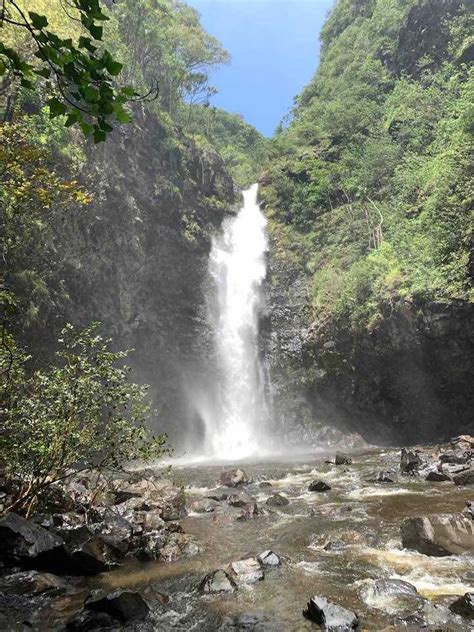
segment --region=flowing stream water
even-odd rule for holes
[[[210,323],[214,333],[217,365],[216,404],[213,414],[206,421],[207,440],[209,451],[217,459],[231,459],[247,457],[258,452],[268,418],[263,375],[258,346],[259,324],[263,301],[262,285],[266,274],[266,254],[268,247],[266,231],[266,220],[257,203],[258,184],[243,192],[244,203],[237,215],[226,220],[219,235],[214,238],[209,261],[209,269],[212,280],[212,290],[208,299]]]

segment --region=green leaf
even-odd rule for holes
[[[49,106],[50,112],[50,118],[54,118],[66,114],[67,110],[66,105],[54,97],[47,101],[47,105]]]
[[[81,122],[80,125],[82,131],[85,136],[90,136],[92,133],[94,128],[93,127],[93,126],[88,123],[85,122]]]
[[[106,132],[102,130],[96,126],[94,129],[94,133],[93,135],[95,144],[102,142],[106,140]]]
[[[45,78],[49,78],[51,74],[51,70],[49,68],[45,67],[44,68],[36,69],[34,71],[35,74],[41,76]]]
[[[103,39],[102,38],[103,32],[103,28],[92,23],[92,24],[89,25],[88,29],[94,39],[99,40]]]
[[[106,66],[109,73],[113,76],[117,76],[121,71],[123,67],[124,66],[120,63],[112,59],[113,60],[107,61]]]
[[[42,15],[40,15],[34,12],[28,12],[33,27],[40,30],[48,26],[48,21],[46,17]]]
[[[34,89],[34,85],[33,84],[30,80],[23,78],[22,78],[20,82],[22,87],[29,89]]]
[[[132,118],[131,114],[126,111],[122,109],[115,111],[115,114],[117,121],[123,124],[126,124],[131,122]]]

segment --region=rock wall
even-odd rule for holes
[[[444,440],[456,434],[472,432],[474,425],[474,370],[472,360],[474,348],[474,305],[463,301],[441,303],[417,301],[402,303],[392,311],[388,309],[380,323],[370,331],[356,333],[344,322],[311,321],[307,300],[307,277],[303,273],[291,279],[282,277],[281,263],[274,261],[270,264],[268,332],[266,352],[274,397],[274,404],[280,428],[293,433],[295,428],[327,424],[349,431],[360,432],[368,442],[399,444]]]
[[[70,255],[64,276],[71,301],[65,318],[82,325],[95,320],[101,321],[107,334],[113,337],[115,347],[135,349],[130,359],[139,381],[149,384],[159,412],[155,427],[166,430],[178,441],[195,421],[189,403],[188,388],[200,388],[195,382],[205,374],[210,341],[206,320],[205,287],[207,280],[207,262],[212,233],[217,230],[226,214],[233,211],[236,195],[232,180],[226,172],[221,158],[213,151],[200,149],[178,131],[162,125],[156,117],[148,113],[136,112],[134,125],[115,132],[107,143],[91,149],[84,175],[92,188],[95,200],[80,218],[76,216],[66,229]]]

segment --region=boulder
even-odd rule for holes
[[[256,558],[247,558],[247,559],[236,561],[231,563],[229,568],[231,573],[236,579],[238,583],[250,584],[264,579],[264,574],[260,564]]]
[[[236,519],[240,521],[245,521],[257,517],[260,513],[261,510],[258,507],[257,503],[254,501],[245,506],[242,510],[240,514]]]
[[[436,470],[429,472],[426,477],[425,480],[431,482],[435,482],[452,481],[451,477],[447,474],[443,472]]]
[[[187,516],[184,488],[174,488],[168,492],[160,502],[161,516],[164,521],[173,521],[182,519]]]
[[[404,617],[418,611],[423,605],[424,599],[418,592],[415,586],[403,580],[395,579],[378,579],[363,586],[361,591],[363,599],[369,606],[403,618]]]
[[[229,487],[236,487],[242,485],[246,485],[250,482],[246,474],[242,469],[235,469],[223,472],[220,475],[220,482],[222,486]]]
[[[387,471],[381,471],[376,474],[376,475],[372,481],[372,482],[381,483],[386,483],[390,484],[395,482],[394,477],[392,473]]]
[[[313,480],[310,484],[308,488],[308,491],[313,492],[324,492],[329,491],[332,489],[331,488],[328,484],[323,481]]]
[[[270,550],[266,550],[257,556],[257,560],[264,566],[280,566],[282,562],[280,557],[277,554]]]
[[[67,591],[69,586],[65,580],[53,574],[40,572],[31,570],[0,577],[0,592],[4,594],[25,595],[23,594],[34,595],[41,595],[45,594],[52,595],[58,595]]]
[[[465,452],[457,451],[448,451],[450,452],[443,453],[439,456],[439,460],[443,463],[454,464],[459,464],[461,465],[467,463],[469,460],[469,454]]]
[[[402,544],[404,548],[416,550],[426,555],[441,556],[464,553],[474,551],[474,522],[464,515],[460,514],[439,514],[406,518],[401,525]]]
[[[231,576],[222,569],[219,569],[206,575],[199,585],[199,592],[206,594],[217,594],[229,592],[235,592],[237,589],[237,584]]]
[[[122,623],[126,623],[145,619],[150,610],[147,604],[139,593],[132,591],[119,589],[109,594],[98,593],[91,596],[84,602],[85,609],[96,612],[104,613],[116,619]]]
[[[470,485],[474,485],[474,467],[471,467],[460,472],[453,476],[453,480],[455,484],[461,486]]]
[[[359,618],[355,613],[337,604],[332,603],[324,597],[315,595],[311,598],[307,605],[307,609],[303,611],[304,617],[318,624],[323,629],[329,631],[336,631],[341,632],[347,630],[357,630],[359,627]]]
[[[239,491],[229,495],[227,498],[227,504],[231,506],[236,507],[242,508],[253,502],[254,500],[250,495],[243,491]]]
[[[459,449],[464,451],[467,450],[474,450],[474,436],[468,435],[461,435],[450,439],[451,446],[455,449]]]
[[[474,520],[474,501],[466,501],[466,506],[463,511],[462,513],[467,516],[473,520]]]
[[[70,559],[70,570],[71,574],[93,575],[108,571],[119,566],[122,555],[117,552],[116,548],[112,546],[95,533],[90,527],[84,526],[61,533],[65,540]]]
[[[270,489],[274,486],[269,482],[267,481],[263,481],[258,484],[259,488],[264,489]]]
[[[126,554],[130,546],[131,540],[133,533],[133,526],[128,520],[105,507],[102,513],[102,518],[101,522],[95,522],[89,526],[90,530],[101,538],[105,542],[113,548],[121,556]]]
[[[346,454],[338,452],[335,457],[335,465],[348,465],[352,464],[352,458],[351,458]]]
[[[453,612],[463,617],[474,621],[474,593],[467,593],[460,597],[449,606],[449,609]]]
[[[159,552],[159,557],[162,561],[171,562],[186,557],[191,557],[200,554],[203,550],[202,546],[195,537],[189,534],[179,533],[171,533],[168,536],[164,545]]]
[[[289,499],[285,496],[281,494],[277,493],[268,498],[265,503],[270,506],[279,507],[285,506],[289,505]]]
[[[414,473],[423,463],[421,458],[418,452],[414,451],[407,450],[402,447],[400,464],[400,468],[403,473]]]
[[[18,565],[39,570],[55,570],[59,562],[63,563],[67,556],[64,547],[64,542],[61,537],[14,513],[9,513],[0,520],[0,560],[7,565]]]
[[[98,612],[83,610],[67,622],[65,628],[66,632],[101,632],[107,630],[116,631],[118,623],[117,619],[103,612]]]
[[[203,513],[212,513],[219,504],[216,500],[209,498],[205,498],[207,499],[202,499],[192,502],[189,508],[192,512],[200,514]]]

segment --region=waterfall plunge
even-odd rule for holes
[[[263,372],[259,357],[258,339],[259,321],[263,300],[262,286],[266,273],[266,252],[268,248],[266,232],[266,220],[257,203],[258,184],[243,193],[244,203],[237,216],[225,220],[219,236],[214,238],[210,255],[209,268],[214,287],[210,301],[210,319],[214,334],[218,374],[216,412],[211,423],[206,424],[208,447],[215,456],[225,459],[243,458],[257,452],[268,416],[265,398]]]

